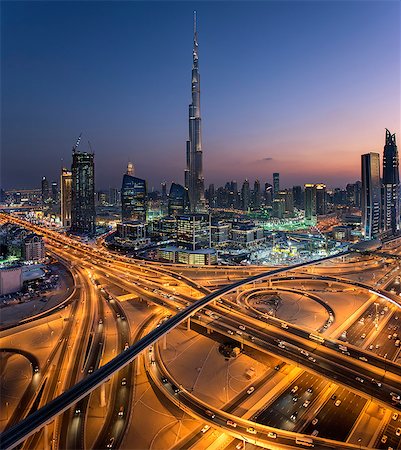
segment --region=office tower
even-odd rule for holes
[[[204,188],[203,167],[202,159],[201,126],[200,101],[200,77],[198,63],[198,45],[196,23],[196,13],[194,13],[194,30],[193,53],[192,76],[192,101],[189,107],[189,139],[186,144],[186,158],[187,168],[185,172],[185,186],[188,190],[190,205],[191,212],[203,212],[205,208]]]
[[[210,216],[207,214],[190,214],[184,215],[177,216],[177,244],[181,247],[194,251],[202,248],[206,248],[210,247],[211,231]]]
[[[287,190],[279,191],[278,195],[278,199],[283,199],[284,203],[284,210],[291,215],[293,214],[294,210],[293,194],[292,190],[286,189]]]
[[[304,194],[305,216],[305,221],[310,225],[314,225],[316,222],[316,185],[312,184],[304,184]]]
[[[395,234],[399,231],[400,227],[399,188],[400,190],[399,175],[399,162],[395,134],[392,135],[388,129],[386,129],[385,145],[383,155],[383,176],[382,180],[383,198],[383,207],[382,216],[383,232],[390,234]]]
[[[134,176],[135,175],[135,171],[134,166],[132,162],[129,162],[127,166],[127,172],[126,174],[130,176]]]
[[[284,217],[285,209],[285,199],[283,198],[275,198],[272,203],[272,216],[275,218],[281,219]]]
[[[361,181],[357,181],[355,184],[355,207],[360,208],[361,208],[361,199],[362,189],[362,185]]]
[[[265,183],[264,194],[264,202],[266,206],[271,206],[272,204],[272,185],[269,183]]]
[[[44,204],[48,202],[50,195],[49,187],[49,183],[45,176],[42,177],[41,186],[42,204]]]
[[[302,187],[300,186],[293,186],[292,190],[293,194],[293,200],[294,206],[298,209],[302,209],[303,207],[303,198]]]
[[[278,197],[278,193],[280,190],[279,173],[273,173],[273,199]]]
[[[316,193],[316,214],[319,215],[324,215],[327,213],[327,209],[326,204],[327,203],[326,196],[326,185],[321,183],[315,185]]]
[[[241,205],[243,210],[246,211],[249,209],[250,203],[250,190],[249,181],[246,179],[243,184],[242,186],[241,193],[241,197],[242,205]]]
[[[380,155],[377,153],[370,153],[361,155],[362,181],[362,233],[366,239],[371,239],[376,237],[380,234],[381,214],[381,196],[380,173]]]
[[[166,182],[162,182],[161,184],[161,188],[162,192],[161,193],[161,197],[162,201],[167,201],[167,186]]]
[[[216,201],[215,200],[215,188],[214,184],[210,184],[208,190],[208,201],[209,207],[214,208],[215,206]]]
[[[259,180],[255,180],[254,184],[254,188],[252,194],[252,205],[254,209],[259,209],[261,205],[261,191],[260,182]]]
[[[181,185],[174,183],[172,183],[170,188],[168,204],[168,211],[169,215],[175,216],[184,214],[189,212],[190,203],[189,202],[188,190]]]
[[[61,173],[60,181],[61,193],[60,204],[61,202],[61,222],[63,227],[69,228],[71,225],[71,220],[72,198],[72,175],[71,171],[67,170],[66,168],[62,168]]]
[[[59,195],[58,191],[58,187],[57,182],[56,183],[55,181],[51,183],[51,198],[53,203],[56,204],[58,203],[58,195]]]
[[[145,222],[147,218],[147,190],[146,181],[142,179],[133,176],[133,164],[129,162],[126,173],[123,177],[121,192],[122,218],[122,222],[137,221]]]
[[[114,206],[118,205],[119,201],[119,193],[118,189],[114,188],[109,188],[109,204],[113,206]]]
[[[71,230],[75,232],[94,234],[96,230],[95,195],[94,172],[94,154],[90,153],[76,151],[76,145],[73,149],[72,173],[72,198],[71,221]]]

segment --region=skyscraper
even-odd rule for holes
[[[277,198],[278,197],[278,193],[280,190],[279,173],[273,173],[273,198]]]
[[[305,221],[310,225],[315,225],[316,221],[316,184],[304,184],[304,194],[305,216]]]
[[[380,234],[381,214],[380,169],[380,155],[377,153],[369,153],[361,155],[362,177],[362,233],[366,239],[371,239],[376,237]]]
[[[146,181],[142,179],[133,176],[133,164],[129,162],[126,173],[123,177],[121,192],[122,216],[122,222],[133,221],[138,221],[145,222],[147,214],[147,192]]]
[[[241,192],[241,196],[242,208],[245,212],[246,211],[249,209],[250,203],[250,188],[249,181],[246,179],[243,184],[242,187]]]
[[[316,211],[317,215],[325,215],[327,211],[326,204],[327,204],[326,197],[326,185],[321,183],[315,185],[316,191]]]
[[[61,204],[61,221],[63,227],[71,227],[71,217],[72,195],[72,175],[71,171],[67,170],[66,168],[62,168],[60,180],[61,192],[60,202]]]
[[[168,211],[169,215],[175,216],[184,214],[189,211],[189,205],[188,190],[181,185],[172,182],[170,189],[168,203]]]
[[[399,165],[398,152],[396,143],[395,134],[392,135],[388,129],[386,129],[386,134],[383,158],[383,179],[382,177],[383,201],[382,203],[383,207],[382,217],[383,231],[389,234],[394,234],[398,232],[400,228],[399,190]]]
[[[94,173],[94,153],[80,152],[73,148],[72,177],[72,199],[71,222],[71,230],[76,232],[94,234],[96,229],[95,221],[96,217],[95,208],[95,196]]]
[[[43,204],[47,203],[50,196],[49,183],[45,176],[42,177],[41,186],[42,204]]]
[[[198,63],[198,46],[196,22],[196,12],[194,12],[194,30],[193,53],[192,76],[192,102],[189,106],[189,139],[186,144],[186,159],[187,167],[185,171],[185,186],[188,190],[190,205],[191,212],[201,212],[205,210],[203,167],[202,159],[203,159],[201,136],[200,94],[200,77]]]

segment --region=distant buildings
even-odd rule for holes
[[[326,185],[321,183],[315,185],[316,191],[316,214],[319,215],[324,215],[327,213],[327,209],[326,202],[327,204],[326,189]]]
[[[49,183],[45,176],[42,177],[41,186],[42,204],[45,205],[48,201],[50,197],[49,184]]]
[[[61,222],[62,226],[66,228],[71,228],[72,200],[72,172],[64,168],[63,168],[61,172],[60,180],[61,194],[60,198],[61,214]]]
[[[94,153],[78,152],[74,146],[72,158],[72,196],[71,219],[71,231],[82,233],[95,234],[96,228],[95,197],[94,170]]]
[[[0,228],[0,244],[5,250],[3,253],[3,259],[18,260],[30,263],[34,262],[35,263],[43,261],[45,258],[45,245],[42,237],[18,225],[10,223],[4,223]]]
[[[380,155],[377,153],[370,153],[361,155],[362,175],[362,233],[365,239],[372,239],[378,237],[380,233],[381,217],[381,195],[380,172]]]
[[[44,260],[45,256],[45,247],[44,242],[41,236],[39,236],[34,233],[30,233],[23,239],[21,244],[22,246],[22,257],[24,261],[40,262],[40,261]]]
[[[316,221],[317,212],[316,207],[316,184],[304,184],[304,193],[305,221],[310,225],[315,225]]]
[[[177,216],[177,245],[190,250],[198,250],[202,248],[207,248],[211,246],[210,223],[210,216],[206,214],[189,214],[187,215]]]
[[[146,222],[147,216],[147,188],[145,180],[132,176],[133,170],[132,163],[129,162],[127,172],[123,177],[121,192],[122,222],[133,221],[137,221]]]

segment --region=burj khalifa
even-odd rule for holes
[[[191,212],[205,212],[205,206],[203,169],[203,157],[201,135],[200,95],[200,78],[198,62],[198,42],[197,35],[196,12],[194,12],[194,29],[193,52],[192,77],[192,101],[189,107],[189,139],[186,143],[186,159],[187,167],[185,171],[185,186],[188,190],[189,199]]]

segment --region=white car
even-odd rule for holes
[[[341,399],[340,401],[339,399],[335,401],[335,406],[338,407],[339,407],[341,403]]]
[[[210,429],[210,425],[206,424],[201,430],[201,433],[205,433]]]
[[[255,389],[256,388],[252,386],[247,390],[247,394],[249,395],[253,393]]]

